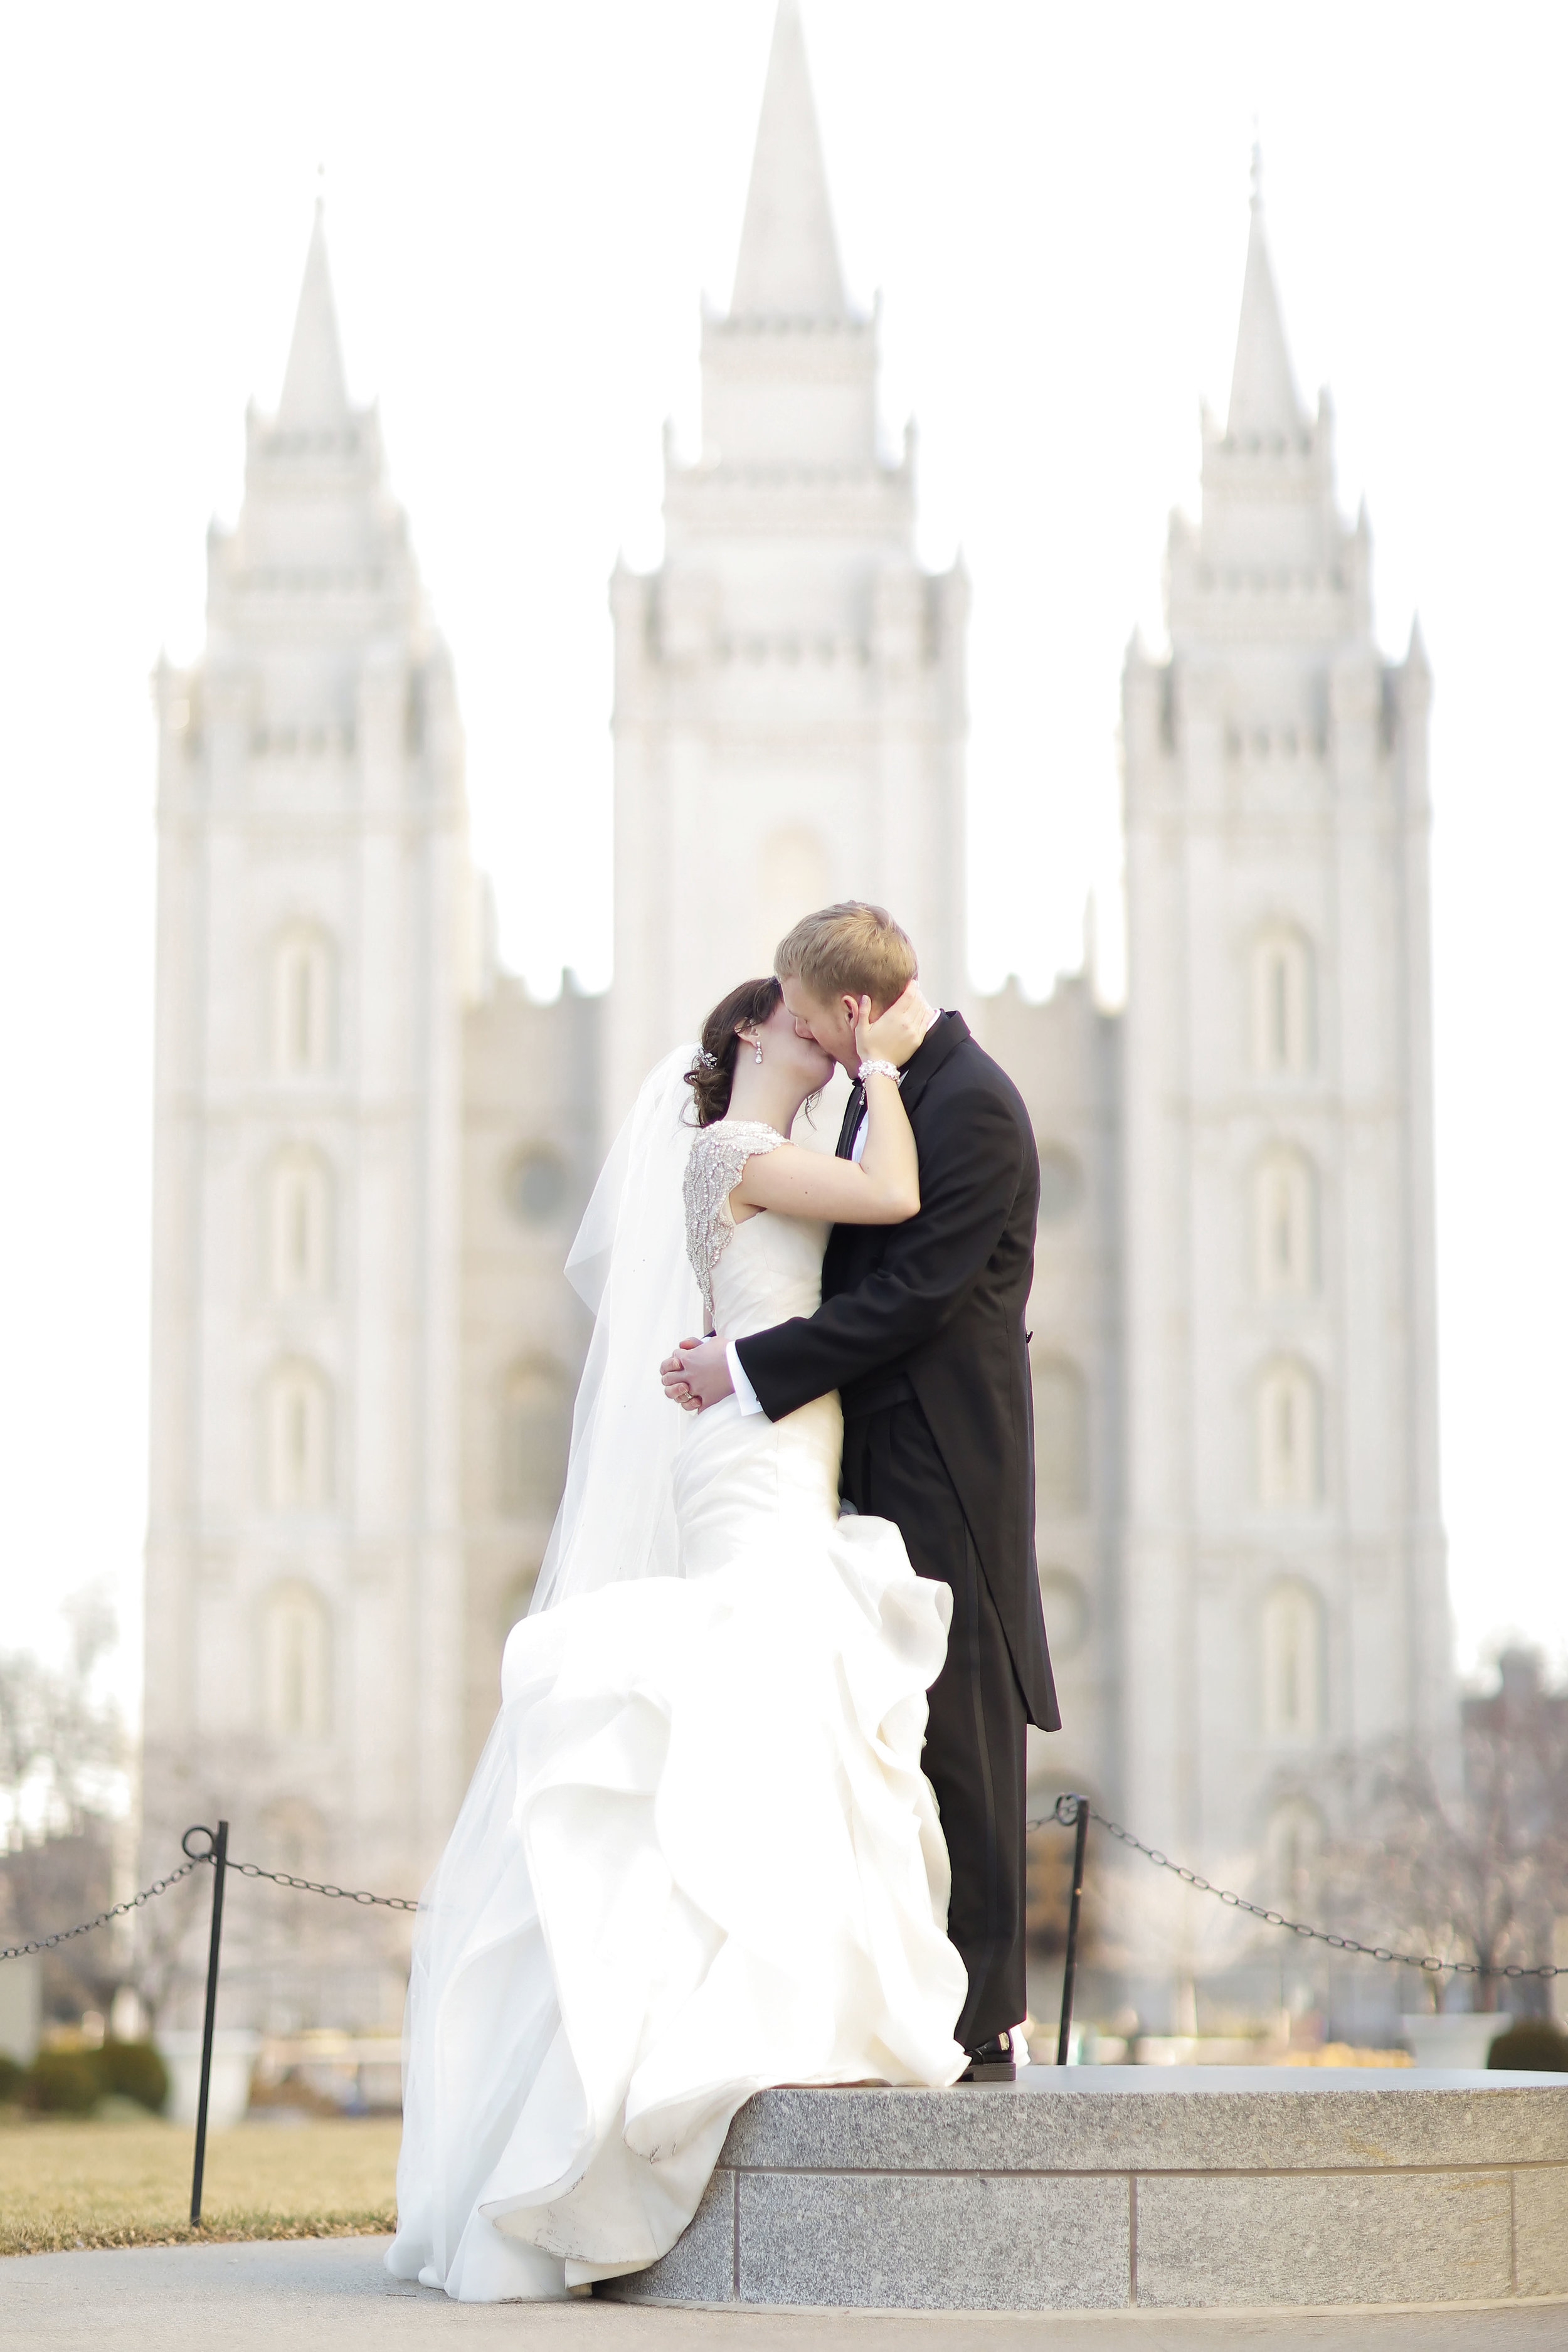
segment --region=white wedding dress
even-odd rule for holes
[[[391,2270],[468,2301],[558,2297],[586,2282],[645,2267],[670,2248],[696,2210],[735,2111],[758,2088],[781,2084],[947,2084],[966,2063],[952,2035],[967,1984],[945,1930],[949,1868],[932,1793],[921,1768],[927,1692],[944,1659],[950,1594],[915,1574],[890,1523],[838,1515],[841,1413],[831,1394],[773,1424],[729,1400],[681,1423],[673,1471],[678,1570],[584,1591],[515,1625],[503,1655],[501,1707],[446,1855],[422,1905],[406,2023],[405,2127]],[[724,1197],[744,1160],[723,1125],[699,1137],[691,1159],[710,1158],[704,1289],[726,1336],[742,1336],[817,1306],[825,1227],[764,1212],[733,1225]]]

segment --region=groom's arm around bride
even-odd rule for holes
[[[826,1252],[819,1310],[738,1340],[734,1353],[760,1407],[773,1421],[837,1388],[845,1414],[843,1491],[858,1510],[898,1524],[917,1572],[947,1582],[954,1599],[948,1663],[931,1693],[926,1765],[938,1796],[954,1873],[948,1929],[968,1969],[970,1990],[957,2037],[973,2051],[1025,2017],[1023,1912],[1026,1722],[1054,1730],[1059,1723],[1041,1612],[1035,1551],[1031,1387],[1024,1318],[1031,1284],[1039,1176],[1033,1130],[1018,1091],[952,1011],[938,1014],[902,1073],[902,1099],[919,1150],[921,1211],[903,1224],[834,1227]],[[856,1076],[853,1014],[864,992],[878,1012],[914,981],[915,959],[907,938],[882,910],[852,904],[805,919],[780,946],[776,966],[791,1012]],[[852,1154],[860,1105],[853,1096],[839,1140],[840,1156]]]

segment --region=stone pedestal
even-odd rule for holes
[[[946,2090],[774,2090],[759,2095],[736,2117],[703,2203],[677,2247],[651,2269],[598,2289],[620,2301],[933,2309],[1191,2308],[1468,2303],[1568,2296],[1568,2077],[1431,2070],[1030,2068],[1017,2084]]]
[[[38,1955],[21,1955],[0,1967],[0,2055],[24,2066],[30,2066],[39,2049],[42,2021],[42,1962]]]
[[[208,2124],[212,2130],[227,2128],[242,2120],[248,2105],[255,2063],[261,2046],[260,2035],[245,2029],[225,2029],[215,2033],[209,2084]],[[197,2118],[203,2034],[199,2030],[163,2032],[155,2043],[169,2073],[169,2088],[164,2112],[175,2124],[194,2125]]]
[[[1491,2043],[1513,2021],[1506,2013],[1467,2013],[1407,2015],[1401,2020],[1401,2038],[1410,2049],[1417,2068],[1486,2069]]]

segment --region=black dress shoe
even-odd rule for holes
[[[960,2084],[1000,2082],[1014,2082],[1016,2078],[1016,2045],[1011,2032],[1005,2031],[968,2053],[969,2063],[965,2070],[957,2079]]]

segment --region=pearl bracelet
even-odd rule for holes
[[[871,1075],[884,1075],[901,1087],[902,1074],[898,1067],[886,1059],[867,1059],[860,1062],[858,1072],[858,1081],[863,1087]]]

